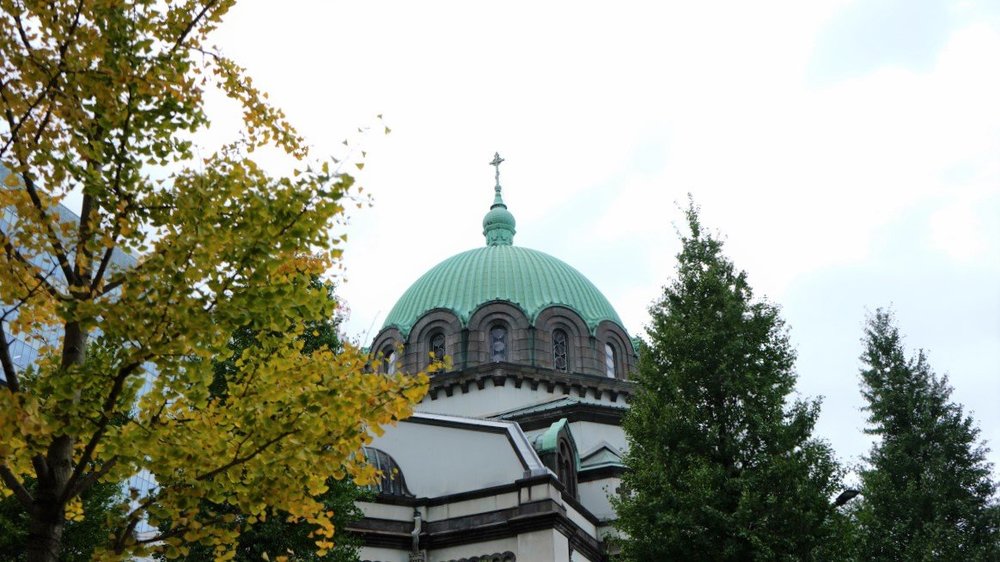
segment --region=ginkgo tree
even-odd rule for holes
[[[330,514],[319,500],[329,476],[372,482],[374,471],[357,452],[383,425],[407,416],[426,390],[426,375],[384,375],[355,347],[301,353],[303,325],[332,314],[334,306],[313,280],[337,264],[344,242],[329,232],[343,212],[353,180],[326,161],[312,160],[302,139],[237,64],[206,42],[233,0],[0,0],[0,164],[9,172],[0,191],[0,208],[10,218],[0,230],[0,356],[5,381],[0,390],[0,491],[14,495],[31,518],[28,560],[57,561],[65,521],[87,517],[78,498],[97,482],[122,482],[144,470],[151,474],[156,486],[133,491],[98,557],[112,560],[159,551],[170,557],[183,556],[192,542],[214,545],[217,559],[229,558],[239,531],[230,514],[215,513],[205,505],[230,505],[252,522],[279,511],[313,526],[318,550],[329,549],[335,532]],[[190,141],[207,122],[203,95],[217,87],[243,107],[243,128],[233,143],[206,157]],[[210,393],[214,360],[227,358],[229,337],[238,327],[255,331],[257,341],[238,356],[224,397]],[[300,166],[287,176],[272,176],[249,157],[254,149],[275,146],[298,160]],[[9,347],[13,337],[31,341],[40,351],[32,365],[19,370]],[[78,218],[61,211],[60,204],[71,193],[79,202]],[[135,265],[122,267],[121,254],[135,257]],[[137,536],[140,522],[155,530]]]

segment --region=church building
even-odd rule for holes
[[[361,559],[372,562],[606,562],[615,515],[608,496],[616,493],[623,467],[621,459],[627,443],[620,423],[634,386],[628,379],[637,361],[636,350],[616,311],[593,283],[568,264],[542,252],[514,245],[515,219],[503,201],[499,179],[500,156],[496,155],[491,163],[497,169],[494,201],[482,222],[486,245],[452,256],[428,270],[396,302],[370,349],[386,358],[382,369],[418,372],[436,358],[451,357],[450,369],[431,375],[429,391],[412,416],[387,430],[365,450],[369,460],[384,472],[374,500],[359,504],[366,517],[351,527],[364,538]]]

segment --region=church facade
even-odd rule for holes
[[[615,516],[609,497],[617,491],[626,441],[620,422],[633,390],[629,375],[637,361],[636,351],[615,310],[597,288],[572,266],[544,253],[514,245],[515,219],[502,200],[498,154],[491,163],[498,168],[494,201],[482,223],[487,245],[451,257],[425,272],[398,300],[371,346],[386,371],[417,372],[436,359],[450,358],[450,368],[432,375],[429,391],[413,416],[388,429],[365,452],[384,474],[374,500],[360,504],[366,517],[351,527],[363,537],[362,559],[372,562],[600,562],[608,559],[608,542]]]

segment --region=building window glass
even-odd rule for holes
[[[612,344],[606,342],[605,347],[605,351],[606,373],[608,377],[616,378],[616,353]]]
[[[445,357],[445,337],[443,333],[439,332],[432,335],[430,343],[430,354],[433,361],[443,361]]]
[[[576,482],[575,459],[571,448],[565,440],[561,440],[559,444],[557,462],[559,479],[565,487],[568,494],[573,497],[576,497]]]
[[[563,372],[568,372],[567,336],[563,330],[555,330],[553,333],[553,361],[554,369]]]
[[[490,350],[492,362],[503,362],[508,360],[508,356],[507,349],[508,345],[506,328],[499,326],[495,326],[490,331]]]
[[[362,447],[366,462],[382,473],[377,482],[367,487],[371,491],[381,494],[414,497],[407,488],[403,474],[399,466],[393,458],[382,450],[369,447]]]
[[[386,346],[382,351],[383,361],[381,371],[386,374],[392,375],[396,373],[396,358],[395,349],[391,346]]]

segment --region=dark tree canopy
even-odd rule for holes
[[[891,312],[879,309],[868,321],[863,342],[862,392],[867,402],[869,428],[865,431],[879,439],[870,452],[867,467],[861,472],[863,500],[857,514],[859,525],[857,552],[861,560],[1000,560],[1000,510],[995,499],[996,485],[991,479],[991,466],[986,461],[987,450],[978,439],[979,431],[971,417],[965,415],[961,407],[950,400],[952,390],[947,379],[934,374],[922,349],[907,359],[901,337]]]
[[[831,498],[838,491],[840,472],[828,445],[811,437],[819,409],[818,402],[789,401],[796,379],[793,369],[795,356],[776,306],[754,298],[746,277],[722,253],[722,242],[703,230],[694,204],[687,211],[688,236],[683,236],[676,277],[650,311],[649,342],[640,359],[637,391],[623,425],[630,441],[620,500],[616,501],[620,528],[629,538],[623,541],[623,554],[626,560],[821,560],[837,534]]]
[[[80,521],[72,520],[66,523],[60,562],[89,562],[95,549],[107,543],[110,526],[107,519],[120,520],[122,516],[115,508],[122,496],[122,487],[116,483],[98,483],[81,496],[83,508],[87,516]],[[27,560],[26,545],[29,536],[30,520],[28,515],[13,496],[0,500],[0,560],[7,562],[23,562]],[[29,490],[34,490],[34,482],[27,482]]]

